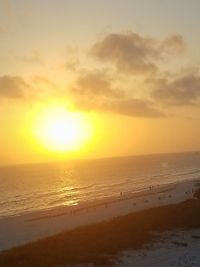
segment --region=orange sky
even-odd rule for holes
[[[199,106],[200,92],[199,56],[198,51],[200,43],[200,38],[198,32],[200,3],[196,1],[177,0],[173,1],[124,1],[112,0],[60,1],[36,1],[32,0],[10,1],[0,0],[0,37],[1,41],[0,54],[0,156],[1,164],[32,162],[77,158],[89,158],[98,157],[200,150]],[[43,109],[51,110],[56,106],[60,106],[68,112],[81,113],[85,119],[89,121],[92,127],[90,140],[86,142],[75,151],[54,151],[34,134],[36,125],[42,115]],[[75,126],[78,132],[77,143],[84,134],[85,125],[80,128],[80,121],[79,126]],[[48,127],[44,131],[48,138]],[[68,126],[71,130],[73,122]],[[58,134],[57,139],[62,137]]]

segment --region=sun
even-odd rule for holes
[[[90,121],[88,117],[84,113],[67,111],[64,107],[49,107],[41,112],[38,116],[35,126],[35,130],[36,136],[39,142],[48,149],[59,152],[67,152],[80,150],[84,146],[88,143],[92,136],[92,126]]]

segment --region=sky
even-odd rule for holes
[[[199,66],[200,58],[199,51],[200,41],[199,28],[200,20],[199,16],[200,4],[199,0],[123,0],[72,0],[0,0],[0,136],[0,164],[10,164],[58,160],[76,158],[89,158],[188,151],[196,151],[200,149],[200,126],[199,122],[200,80]],[[35,134],[44,110],[54,110],[55,106],[63,107],[71,112],[78,112],[87,118],[94,129],[90,139],[84,147],[75,152],[58,153],[47,148]]]

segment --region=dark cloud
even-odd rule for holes
[[[133,32],[127,32],[123,33],[115,33],[107,35],[104,39],[100,41],[95,43],[91,49],[90,54],[97,58],[99,60],[104,62],[108,62],[114,64],[119,72],[124,73],[133,74],[142,74],[155,72],[158,68],[156,62],[157,60],[162,58],[166,53],[170,53],[170,51],[175,51],[180,50],[184,48],[184,44],[183,39],[180,35],[174,35],[167,38],[163,41],[159,41],[155,39],[146,37]]]
[[[116,79],[115,79],[105,71],[94,70],[92,71],[88,71],[83,73],[79,73],[79,77],[77,79],[76,84],[71,91],[73,95],[75,104],[79,109],[88,111],[89,110],[97,111],[102,112],[110,112],[119,114],[127,116],[140,117],[163,117],[164,115],[161,111],[157,110],[149,100],[143,99],[138,99],[129,94],[122,89],[117,88],[113,84]]]
[[[0,98],[22,98],[26,95],[24,95],[24,91],[29,87],[27,83],[20,77],[14,76],[10,76],[4,75],[6,76],[0,76]]]
[[[152,39],[144,38],[139,35],[134,33],[128,32],[129,33],[117,34],[110,34],[105,37],[102,41],[98,42],[93,46],[91,50],[91,54],[100,60],[109,62],[114,63],[119,71],[127,73],[134,72],[151,72],[157,69],[156,65],[153,64],[150,59],[156,57],[157,52],[153,49],[154,45],[154,41]]]
[[[114,85],[116,81],[116,77],[110,78],[107,71],[89,71],[85,73],[79,73],[77,81],[72,91],[79,106],[84,109],[89,109],[116,113],[129,116],[142,117],[161,117],[166,115],[156,107],[161,104],[174,105],[181,105],[196,104],[200,94],[200,78],[196,75],[187,75],[180,77],[176,77],[170,78],[159,69],[157,64],[167,56],[183,52],[185,48],[185,43],[183,37],[177,34],[169,36],[163,40],[158,40],[154,38],[145,37],[139,34],[131,32],[126,32],[122,33],[117,33],[109,34],[100,41],[94,44],[90,51],[92,56],[105,63],[107,62],[115,66],[118,72],[114,74],[123,73],[130,75],[125,76],[125,83],[130,89],[131,74],[149,74],[149,78],[145,83],[146,88],[145,93],[149,92],[152,102],[145,95],[138,99],[134,92],[139,92],[140,88],[136,89],[136,85],[133,85],[134,90],[125,90],[122,88],[118,89]],[[158,79],[159,75],[163,75],[164,79]],[[156,73],[157,69],[160,71]]]
[[[179,77],[172,79],[172,80],[168,78],[160,79],[152,79],[147,81],[148,85],[149,83],[152,89],[151,92],[151,96],[156,100],[157,100],[161,103],[163,103],[169,105],[197,105],[199,100],[200,100],[200,76],[198,75],[189,74],[181,77]]]
[[[124,90],[116,88],[112,86],[112,79],[104,72],[97,72],[88,72],[80,75],[77,81],[77,87],[72,90],[74,97],[76,106],[80,109],[85,110],[93,110],[103,112],[111,112],[123,115],[137,117],[160,117],[165,115],[153,106],[153,103],[147,100],[137,99],[130,96],[125,93]]]
[[[102,71],[95,71],[91,72],[81,73],[76,82],[76,86],[72,89],[73,94],[78,94],[84,96],[84,95],[90,97],[97,97],[101,96],[101,97],[105,96],[112,97],[120,97],[124,95],[123,91],[120,90],[116,88],[113,88],[112,84],[112,80],[106,72]]]

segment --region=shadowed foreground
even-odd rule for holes
[[[181,203],[147,210],[138,212],[111,220],[111,221],[83,227],[54,236],[34,243],[9,250],[0,253],[0,267],[63,267],[68,265],[66,264],[94,263],[94,266],[100,266],[111,265],[116,259],[118,253],[122,250],[131,249],[137,249],[153,241],[158,237],[155,232],[162,232],[168,230],[184,228],[186,229],[200,227],[200,189],[195,194],[196,199],[191,199]]]

